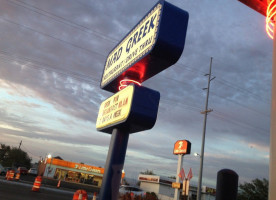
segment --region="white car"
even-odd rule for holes
[[[119,194],[121,195],[128,194],[126,193],[134,194],[136,196],[140,196],[144,197],[146,196],[146,192],[142,190],[139,188],[132,186],[125,185],[121,185],[119,190]]]
[[[31,168],[28,170],[28,174],[33,175],[37,175],[37,169],[35,168]]]

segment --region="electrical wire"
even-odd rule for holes
[[[22,144],[21,146],[25,148],[23,149],[28,153],[37,158],[39,158],[41,157],[35,154],[30,151]]]
[[[80,46],[61,39],[46,33],[41,32],[29,27],[15,22],[7,19],[1,18],[1,19],[5,21],[22,27],[35,32],[59,41],[63,43],[65,43],[72,46],[76,48],[79,48],[102,57],[106,57],[103,54],[93,51],[84,48]],[[28,64],[28,67],[31,67],[39,69],[43,68],[43,70],[52,71],[53,71],[60,74],[64,76],[72,76],[76,78],[77,77],[78,80],[82,80],[89,81],[89,80],[85,79],[89,77],[81,75],[78,78],[79,74],[73,74],[76,72],[65,72],[65,73],[56,69],[51,68],[43,66],[42,65],[36,66],[33,64]],[[226,86],[231,87],[234,89],[240,89],[241,92],[246,93],[251,95],[255,95],[251,92],[246,90],[239,87],[236,87],[231,84],[227,84],[227,81],[220,81],[221,84],[225,84]],[[196,73],[200,73],[202,72],[193,69],[193,68],[183,65],[181,65],[187,68],[185,69]],[[188,109],[193,110],[197,110],[198,112],[199,108],[198,107],[188,106]],[[56,17],[58,17],[41,9],[40,10],[52,15]],[[170,78],[166,77],[169,79],[180,82],[182,82],[175,79]],[[263,114],[258,111],[251,109],[252,111],[257,112],[261,114]],[[174,102],[174,101],[168,99],[164,99],[167,101]],[[63,18],[59,18],[61,19],[69,22],[69,21]],[[34,12],[41,14],[43,14],[36,11]],[[98,80],[94,80],[94,82],[98,82]],[[22,7],[24,7],[24,6],[17,4],[18,5]],[[180,103],[183,107],[183,104],[178,102],[179,105]],[[106,40],[107,40],[107,36],[106,38],[102,38]],[[64,22],[60,22],[65,24],[67,24]],[[72,23],[70,26],[74,26]],[[19,2],[23,3],[24,2],[18,1]],[[34,7],[35,8],[39,10],[38,8]],[[46,15],[44,14],[44,16],[48,16]],[[248,109],[250,109],[249,106]],[[222,98],[224,97],[219,97]]]
[[[181,102],[166,98],[163,97],[162,99],[164,104],[171,105],[173,104],[175,106],[179,106],[183,109],[188,110],[199,113],[201,109],[200,108],[199,106],[188,105],[186,101],[185,104]],[[89,80],[85,79],[82,77],[76,77],[74,74],[66,73],[56,70],[47,68],[46,69],[41,66],[30,65],[26,65],[26,67],[30,67],[35,68],[39,70],[41,68],[50,72],[54,71],[55,72],[63,76],[73,76],[75,79],[87,82],[89,82]],[[220,115],[215,115],[216,118],[224,120],[228,122],[228,123],[230,122],[239,126],[241,126],[244,128],[247,127],[253,127],[247,123],[243,122],[248,126],[242,126],[240,121],[241,120],[236,120],[225,118],[227,117],[221,117],[223,116],[222,112]],[[248,106],[247,109],[256,112],[260,114],[265,114],[249,108]],[[99,81],[95,80],[89,83],[95,84]],[[255,129],[259,129],[264,132],[266,132],[266,130],[255,127]],[[13,61],[13,59],[9,58],[8,61]],[[174,79],[169,78],[169,79],[174,80]],[[236,104],[237,104],[237,102],[233,102]],[[215,95],[219,97],[218,95],[214,94]],[[166,76],[165,78],[167,78]],[[221,96],[220,98],[222,98]],[[229,102],[229,99],[228,100]]]
[[[13,4],[24,8],[32,11],[38,14],[52,19],[58,22],[75,28],[86,33],[95,35],[96,36],[105,40],[107,40],[111,42],[116,43],[118,42],[118,40],[110,37],[106,37],[103,33],[92,30],[89,28],[80,24],[74,22],[62,17],[45,10],[42,9],[22,1],[16,0],[15,1],[20,3],[22,4],[15,3],[14,1],[10,0],[6,0]]]
[[[98,83],[99,81],[100,80],[93,77],[85,75],[81,73],[75,72],[68,69],[65,69],[59,70],[44,63],[40,63],[34,60],[28,58],[20,57],[14,54],[11,54],[7,52],[0,50],[0,56],[5,56],[3,59],[10,61],[23,62],[27,62],[28,64],[23,63],[25,67],[29,67],[34,68],[38,70],[40,70],[42,69],[49,72],[54,72],[63,76],[69,76],[75,79],[80,81],[84,81],[92,83]]]
[[[103,58],[107,57],[101,53],[98,52],[93,50],[87,49],[78,45],[75,44],[59,38],[51,35],[34,29],[27,26],[13,21],[2,17],[0,17],[1,20],[9,23],[12,24],[16,25],[25,29],[39,34],[53,39],[66,44],[82,50],[87,52],[90,53],[97,55],[101,57],[105,57]]]
[[[264,112],[262,112],[253,108],[252,108],[247,105],[241,103],[237,101],[235,101],[225,97],[219,95],[214,92],[210,91],[211,94],[217,97],[225,100],[241,107],[253,112],[264,116],[265,117],[270,118],[270,115]]]
[[[185,103],[162,97],[162,102],[168,105],[172,105],[180,107],[183,109],[192,111],[198,113],[199,113],[201,109],[200,106],[198,106],[188,105],[186,101]],[[225,122],[235,124],[239,126],[244,128],[249,127],[251,128],[254,127],[254,129],[258,129],[264,132],[266,132],[266,130],[256,127],[253,126],[245,122],[241,122],[247,125],[246,126],[242,126],[240,120],[235,120],[228,118],[225,117],[223,113],[220,113],[220,115],[216,115],[213,117],[223,120],[225,120]],[[61,72],[54,70],[50,69],[46,69],[49,71],[53,71],[62,75],[65,76],[71,75],[72,74],[62,73]],[[29,67],[33,67],[38,69],[42,67],[40,66],[26,66]],[[78,80],[81,80],[87,82],[87,81],[80,77],[77,77]],[[92,84],[97,83],[97,81],[93,81],[95,82],[91,82]],[[7,60],[10,61],[11,61],[11,59]],[[252,110],[256,112],[258,111]],[[248,109],[250,109],[249,107]]]
[[[13,1],[9,0],[5,0],[18,6],[20,6],[26,9],[29,9],[37,13],[45,16],[67,25],[80,27],[88,29],[87,27],[80,25],[61,17],[49,12],[42,9],[18,0],[14,0],[16,1],[26,5],[30,7],[27,7],[19,4],[17,4]],[[238,86],[233,83],[232,82],[227,84],[227,81],[222,79],[222,81],[217,81],[219,82],[235,89],[237,89],[241,91],[242,92],[246,92],[252,96],[257,98],[261,98],[261,97],[245,89]],[[84,48],[74,44],[68,42],[49,35],[42,32],[36,31],[41,34],[45,34],[47,36],[58,40],[82,49],[102,56],[105,57],[104,55],[90,50]],[[184,66],[187,70],[198,73],[205,73],[202,71],[200,72],[199,70],[197,71],[190,67],[186,66],[183,64],[180,63],[175,65],[177,67]],[[111,40],[114,42],[118,42],[115,39],[105,36],[101,33],[96,33],[99,34],[103,39],[107,40]],[[46,15],[40,12],[36,11],[37,10],[47,13],[49,15]],[[15,22],[14,21],[15,24],[20,25],[25,27],[25,25],[19,24]],[[27,27],[25,28],[29,28],[32,30],[37,31],[29,27]],[[59,20],[56,19],[57,17]],[[13,23],[12,21],[9,22]],[[64,21],[60,21],[60,20],[62,20]],[[90,29],[89,29],[89,30],[93,31]],[[6,20],[8,19],[3,19]]]

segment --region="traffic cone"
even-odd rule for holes
[[[42,177],[41,176],[37,176],[34,182],[32,189],[32,191],[38,192],[40,188],[42,180]]]
[[[84,190],[78,190],[74,193],[73,200],[87,200],[88,196],[86,191]]]
[[[131,192],[131,200],[134,200],[134,194],[135,193]]]
[[[57,188],[60,188],[61,180],[59,180],[57,186]]]
[[[9,177],[10,170],[6,172],[6,177],[5,177],[7,181]]]
[[[20,172],[16,173],[15,180],[18,181],[19,181],[20,177],[20,173],[18,173]]]
[[[93,199],[91,200],[96,200],[97,194],[97,192],[94,192]]]
[[[13,180],[14,178],[15,171],[14,170],[10,170],[8,175],[7,180]]]

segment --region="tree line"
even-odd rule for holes
[[[0,146],[0,164],[5,167],[15,167],[15,168],[19,167],[23,167],[30,168],[31,166],[31,162],[32,160],[26,152],[19,148],[9,146],[1,143]]]

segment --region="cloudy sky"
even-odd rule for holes
[[[272,53],[272,40],[265,34],[265,18],[236,0],[174,0],[169,2],[189,12],[190,17],[184,51],[178,63],[142,84],[160,92],[161,96],[157,121],[153,129],[130,135],[124,169],[127,177],[137,179],[139,172],[149,169],[162,176],[176,176],[177,156],[172,154],[173,146],[177,140],[186,139],[192,143],[192,154],[184,157],[183,165],[186,172],[192,167],[193,173],[192,185],[197,185],[200,158],[193,156],[194,151],[200,153],[204,115],[199,113],[205,108],[206,91],[201,89],[207,87],[207,76],[211,57],[213,57],[212,74],[217,77],[211,82],[209,106],[214,111],[208,115],[203,178],[203,185],[215,187],[217,173],[220,169],[228,168],[238,172],[240,183],[257,178],[268,178],[271,83]],[[30,154],[34,162],[50,153],[55,156],[60,156],[64,159],[99,166],[104,166],[111,136],[107,134],[96,131],[95,125],[99,107],[101,102],[113,94],[100,89],[100,80],[107,55],[115,46],[155,4],[157,0],[115,0],[0,0],[0,143],[17,147],[22,139],[22,149]]]

